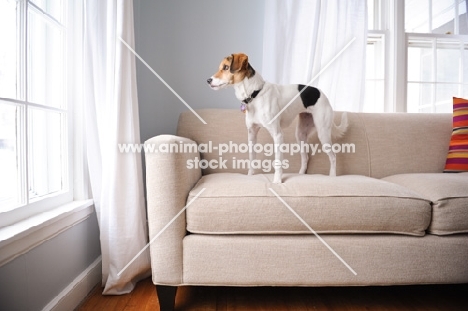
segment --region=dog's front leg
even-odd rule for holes
[[[275,171],[273,182],[274,183],[282,183],[282,176],[283,170],[282,172],[283,155],[281,151],[280,152],[280,148],[283,143],[283,134],[281,129],[279,125],[276,126],[268,129],[274,141],[275,147],[275,160],[273,164]]]
[[[252,175],[254,174],[254,170],[252,167],[253,161],[254,161],[256,157],[256,153],[253,148],[254,146],[257,142],[257,134],[260,128],[260,127],[254,124],[252,124],[252,125],[248,127],[248,133],[249,153],[249,166],[248,175]]]

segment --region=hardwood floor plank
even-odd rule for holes
[[[123,310],[124,311],[158,310],[159,306],[158,300],[155,292],[155,287],[150,278],[148,278],[138,283],[138,290],[134,290],[130,295],[130,299],[128,300],[127,304]]]
[[[272,311],[288,310],[295,311],[309,311],[342,310],[359,311],[363,310],[392,311],[408,310],[417,311],[459,311],[468,309],[468,284],[460,285],[435,285],[368,287],[237,287],[217,287],[185,286],[179,287],[176,298],[175,311],[209,311],[213,310],[228,311],[248,310],[259,311],[265,310]],[[103,296],[101,287],[96,287],[77,310],[82,311],[112,311],[159,310],[159,305],[155,288],[150,277],[138,283],[134,291],[130,294],[119,296]]]

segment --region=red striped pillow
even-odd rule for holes
[[[444,172],[464,172],[468,171],[468,100],[454,97],[453,100],[453,129]]]

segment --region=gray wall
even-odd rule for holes
[[[240,104],[234,95],[233,88],[214,91],[209,88],[206,81],[217,69],[222,58],[235,52],[243,52],[249,55],[250,62],[255,69],[261,71],[263,47],[263,30],[264,0],[240,0],[236,1],[216,0],[134,0],[134,7],[136,42],[136,51],[193,109],[212,108],[224,108],[239,109]],[[187,110],[186,106],[167,89],[141,62],[137,59],[137,72],[141,138],[142,142],[158,134],[175,134],[178,116],[183,111]]]
[[[90,217],[20,256],[0,268],[0,310],[17,311],[41,310],[80,274],[94,262],[100,255],[99,231],[95,212]]]

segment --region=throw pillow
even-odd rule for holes
[[[468,171],[468,100],[454,97],[453,100],[453,129],[447,157],[444,172],[464,172]]]

